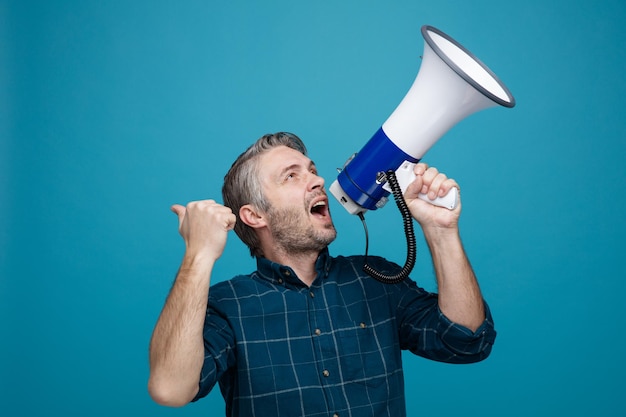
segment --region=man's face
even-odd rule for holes
[[[284,146],[280,146],[260,155],[259,174],[265,197],[271,207],[267,214],[269,230],[274,238],[275,244],[291,252],[297,253],[322,250],[336,238],[336,232],[330,214],[327,196],[324,189],[324,179],[318,175],[314,163],[307,157],[296,150]]]

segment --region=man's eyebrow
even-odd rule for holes
[[[299,167],[299,164],[294,164],[296,163],[292,164],[283,168],[279,173],[279,177],[281,177],[288,172],[296,169]]]
[[[280,177],[284,176],[286,173],[292,170],[295,170],[303,166],[299,163],[294,163],[284,168],[280,171],[279,176]],[[317,168],[315,164],[311,159],[308,166],[308,169],[315,168]]]
[[[300,168],[302,165],[302,164],[298,162],[294,162],[293,164],[289,165],[279,171],[281,172],[279,173],[283,174],[294,169]],[[309,161],[309,165],[308,168],[315,168],[315,162],[311,161]]]

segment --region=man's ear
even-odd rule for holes
[[[257,210],[254,206],[250,204],[246,204],[240,208],[239,212],[239,216],[241,220],[245,224],[253,228],[258,228],[266,226],[266,219],[264,213]]]

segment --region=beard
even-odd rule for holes
[[[314,252],[319,252],[327,247],[336,237],[336,231],[332,222],[327,223],[323,228],[316,228],[309,220],[306,210],[302,210],[292,207],[293,208],[271,209],[268,212],[268,219],[269,225],[276,242],[282,249],[288,253],[294,254]]]

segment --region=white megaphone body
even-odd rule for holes
[[[516,104],[510,92],[491,70],[460,44],[441,31],[430,26],[423,26],[421,30],[425,40],[423,57],[419,72],[412,86],[400,104],[363,148],[348,161],[329,190],[350,214],[357,214],[382,207],[387,202],[390,190],[385,178],[385,173],[390,170],[395,171],[402,193],[414,178],[413,167],[423,156],[447,131],[464,118],[481,110],[499,105],[510,108]],[[445,196],[431,202],[425,194],[418,197],[434,204],[452,209],[457,206],[458,198],[456,187]]]

